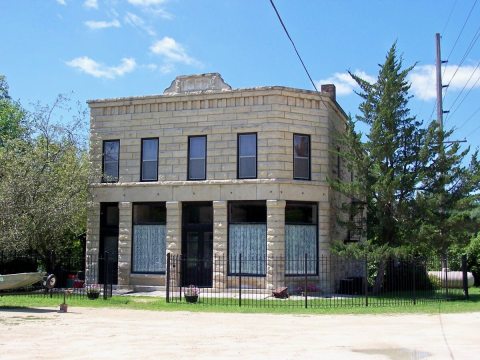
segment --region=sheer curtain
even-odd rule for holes
[[[316,225],[285,225],[285,231],[286,265],[285,273],[288,275],[299,275],[305,273],[305,254],[307,254],[307,274],[315,274],[317,266],[317,256]]]
[[[229,255],[230,273],[239,273],[239,255],[242,254],[242,274],[248,274],[265,275],[266,271],[266,224],[231,224],[229,227]]]
[[[133,254],[133,272],[143,272],[147,273],[158,272],[165,272],[166,268],[166,225],[134,225]]]

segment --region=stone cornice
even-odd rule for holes
[[[187,94],[157,95],[91,100],[87,101],[93,116],[102,116],[157,112],[172,111],[195,110],[244,106],[267,105],[275,104],[284,105],[290,105],[288,98],[295,99],[294,106],[304,108],[319,109],[327,104],[345,116],[344,111],[337,102],[331,99],[328,93],[280,86],[267,86],[260,87],[218,91],[212,90],[193,92]]]
[[[328,186],[328,183],[323,181],[308,181],[284,179],[252,179],[246,180],[232,179],[230,180],[215,180],[193,181],[169,181],[147,182],[129,182],[107,183],[90,183],[89,186],[93,188],[105,189],[112,188],[124,188],[170,186],[197,186],[220,185],[232,185],[239,186],[237,185],[274,184],[286,184],[308,186]]]

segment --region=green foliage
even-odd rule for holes
[[[18,102],[12,100],[8,92],[8,85],[4,76],[0,74],[0,147],[3,146],[4,142],[11,139],[15,139],[21,137],[27,131],[25,121],[26,115],[25,111]]]
[[[452,243],[465,243],[478,228],[478,221],[472,215],[478,204],[480,185],[480,168],[477,153],[473,154],[469,166],[464,166],[463,161],[470,149],[461,152],[458,142],[443,147],[443,140],[451,136],[453,132],[442,132],[434,121],[426,127],[411,114],[408,106],[410,85],[407,78],[414,66],[403,68],[402,58],[397,56],[396,43],[388,52],[384,63],[380,67],[376,82],[372,84],[354,74],[350,74],[360,87],[358,94],[363,100],[356,120],[365,123],[370,130],[365,137],[355,131],[356,122],[350,119],[345,132],[338,135],[338,142],[342,150],[339,154],[349,170],[355,175],[352,182],[334,178],[330,182],[333,188],[348,197],[365,201],[367,209],[367,230],[366,235],[370,245],[362,251],[374,252],[376,247],[381,254],[386,247],[415,254],[444,253]],[[342,210],[351,212],[353,208],[349,205]]]
[[[88,178],[89,164],[87,156],[85,136],[83,134],[85,112],[81,109],[68,123],[62,119],[55,120],[58,111],[67,111],[68,98],[60,96],[52,106],[37,106],[35,110],[28,114],[27,128],[22,137],[4,137],[3,146],[0,150],[0,250],[35,251],[46,257],[52,249],[60,254],[76,248],[81,249],[78,236],[86,231],[86,211],[88,191]]]
[[[461,256],[466,254],[467,258],[467,267],[468,271],[472,272],[475,280],[475,286],[480,286],[480,231],[477,235],[471,238],[467,245],[461,246],[457,244],[453,245],[449,248],[449,268],[453,270],[461,270]]]

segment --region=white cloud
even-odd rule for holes
[[[87,8],[98,9],[98,1],[96,0],[85,0],[83,5]]]
[[[95,61],[87,56],[82,56],[84,57],[79,57],[65,63],[69,66],[80,70],[80,71],[98,78],[114,79],[127,73],[131,72],[135,69],[137,65],[135,59],[131,58],[121,58],[121,64],[117,66],[106,66]]]
[[[144,31],[149,35],[152,36],[156,36],[156,34],[154,30],[149,26],[148,26],[142,18],[132,13],[128,12],[127,12],[124,18],[125,23],[126,23],[136,28],[140,29]]]
[[[119,21],[115,19],[109,22],[105,21],[85,21],[84,24],[89,28],[95,30],[108,28],[113,27],[118,28],[121,26]]]
[[[171,73],[175,70],[175,66],[173,64],[169,63],[165,64],[160,67],[160,72],[163,74],[167,74]]]
[[[56,0],[57,3],[61,5],[66,6],[66,1],[64,0]]]
[[[143,66],[149,70],[154,71],[159,67],[155,64],[151,63]]]
[[[151,52],[155,54],[163,56],[166,64],[178,63],[182,63],[188,65],[201,66],[201,63],[197,60],[189,56],[186,51],[181,44],[177,42],[172,38],[166,36],[160,40],[156,41],[150,48]]]
[[[409,76],[409,80],[412,84],[411,88],[414,95],[423,100],[431,100],[436,98],[436,70],[435,65],[422,65],[416,67]],[[449,91],[461,90],[465,85],[474,71],[475,71],[475,66],[461,66],[456,73],[457,65],[447,65],[442,72],[442,83],[446,85],[450,82]],[[480,88],[480,81],[477,82],[480,76],[480,71],[477,69],[468,83],[466,89],[471,89],[475,84],[475,88]]]
[[[150,14],[157,15],[165,19],[172,19],[173,15],[166,11],[163,7],[163,5],[168,1],[166,0],[128,0],[128,1],[131,5],[140,7],[144,10]]]
[[[336,91],[337,95],[342,96],[351,94],[354,90],[359,88],[356,82],[347,71],[343,73],[334,73],[331,77],[324,79],[320,80],[315,83],[319,89],[321,84],[329,84],[333,83],[336,87]],[[363,79],[371,83],[375,82],[376,78],[370,75],[365,72],[360,70],[353,71],[353,73]]]

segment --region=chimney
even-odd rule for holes
[[[323,93],[327,93],[330,98],[334,101],[336,101],[336,88],[334,84],[323,84],[325,85],[321,85],[321,92]]]

